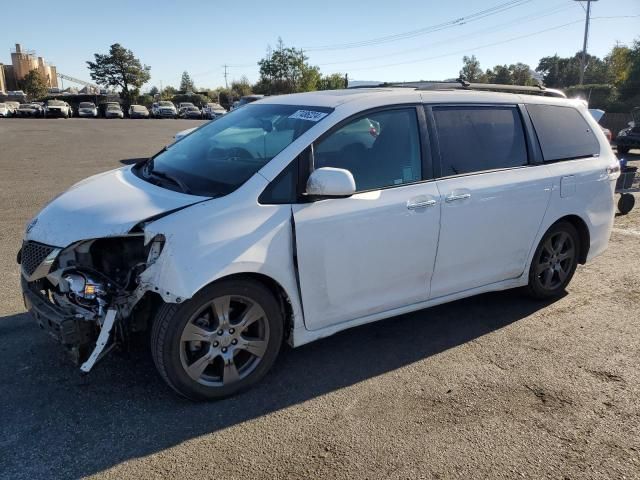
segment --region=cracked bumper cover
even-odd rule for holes
[[[36,321],[38,325],[60,343],[69,349],[76,350],[82,346],[87,345],[93,342],[96,334],[94,324],[76,316],[53,304],[43,297],[41,293],[32,289],[25,279],[22,276],[21,281],[24,303],[26,308]]]

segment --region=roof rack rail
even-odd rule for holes
[[[567,98],[565,93],[560,90],[547,88],[539,84],[535,86],[526,86],[502,84],[474,83],[470,83],[461,77],[453,81],[428,81],[406,82],[388,82],[371,85],[359,85],[348,88],[369,88],[390,87],[413,88],[420,90],[445,90],[449,89],[464,90],[478,90],[513,93],[520,93],[556,97]]]

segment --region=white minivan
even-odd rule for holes
[[[606,249],[614,216],[614,186],[620,166],[600,128],[580,101],[541,96],[448,89],[372,88],[297,94],[261,99],[207,124],[142,163],[103,173],[82,181],[50,202],[27,226],[19,258],[25,304],[40,325],[66,346],[85,373],[112,348],[124,345],[133,333],[150,330],[152,358],[162,376],[175,391],[191,399],[224,398],[255,383],[270,369],[284,341],[295,347],[355,326],[485,292],[520,287],[539,299],[561,294],[577,268]]]

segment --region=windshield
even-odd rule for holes
[[[33,109],[34,107],[34,105],[28,104],[23,104],[18,108],[23,109]]]
[[[107,108],[107,110],[119,110],[121,109],[120,106],[114,105],[109,105]]]
[[[158,103],[159,106],[166,107],[173,107],[173,104],[170,102],[166,101],[162,101]]]
[[[95,108],[95,106],[93,103],[87,102],[82,102],[79,104],[79,108]]]
[[[54,100],[49,100],[47,103],[48,106],[63,106],[66,104],[62,101]]]
[[[301,135],[329,114],[333,109],[318,107],[307,107],[288,105],[258,104],[248,106],[230,113],[200,128],[169,147],[144,166],[139,167],[137,173],[150,181],[170,179],[165,186],[201,196],[222,196],[234,191],[279,153]]]
[[[131,107],[133,111],[145,111],[146,109],[146,107],[138,105],[134,105]]]

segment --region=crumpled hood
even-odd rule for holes
[[[28,225],[25,238],[49,245],[63,247],[80,240],[127,234],[136,224],[150,217],[187,206],[207,199],[207,197],[189,195],[162,188],[140,179],[131,171],[131,167],[124,167],[119,169],[92,176],[78,183],[51,201]]]

